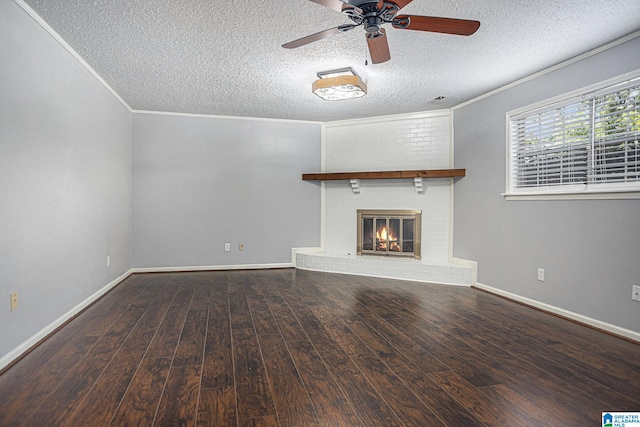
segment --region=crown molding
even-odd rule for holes
[[[634,39],[640,37],[640,30],[638,30],[604,45],[574,57],[542,70],[503,86],[481,95],[451,108],[451,111],[454,111],[509,89],[532,80],[549,73],[573,64],[587,58],[598,54],[622,44]]]
[[[58,43],[82,66],[103,86],[126,108],[131,112],[132,110],[130,106],[120,97],[114,89],[110,87],[94,69],[49,25],[28,5],[22,0],[14,0],[20,7]]]
[[[266,118],[256,117],[236,116],[214,115],[205,114],[187,113],[157,111],[145,110],[130,110],[134,114],[159,115],[164,115],[180,117],[209,118],[231,120],[248,120],[272,122],[307,124],[323,124],[323,122],[317,121],[285,119]]]

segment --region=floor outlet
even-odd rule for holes
[[[231,249],[230,243],[225,243],[225,244],[224,248],[225,252],[229,252]]]
[[[18,296],[17,292],[13,292],[15,293],[11,293],[10,298],[11,296],[11,311],[15,311],[18,307]]]
[[[640,302],[640,286],[635,286],[635,284],[632,288],[632,299],[636,301]]]
[[[545,281],[545,273],[544,269],[540,268],[538,268],[537,273],[537,277],[538,281]]]

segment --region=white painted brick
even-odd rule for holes
[[[296,256],[296,260],[309,257],[310,261],[309,265],[301,265],[297,262],[296,267],[306,269],[348,273],[405,279],[427,282],[436,282],[452,284],[470,285],[471,275],[471,268],[468,267],[425,263],[417,260],[368,256],[361,257],[329,255],[325,253],[309,253],[300,258]]]
[[[326,133],[326,172],[428,169],[444,169],[450,167],[450,116],[440,116],[333,127],[328,127]],[[451,187],[449,180],[426,180],[424,194],[416,193],[412,180],[362,180],[360,193],[354,194],[347,182],[338,181],[325,183],[326,208],[325,215],[327,253],[344,254],[356,252],[356,209],[422,209],[422,255],[425,262],[444,262],[448,261],[449,227],[449,202]]]

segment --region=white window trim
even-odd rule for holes
[[[511,121],[514,117],[527,113],[533,113],[537,110],[551,108],[556,104],[564,103],[574,98],[589,97],[604,89],[614,85],[623,83],[629,80],[640,78],[640,68],[631,72],[591,85],[528,105],[506,113],[505,128],[506,143],[505,172],[506,191],[501,194],[507,200],[551,200],[590,199],[640,199],[640,182],[609,184],[604,188],[595,184],[590,184],[588,190],[586,185],[566,185],[553,187],[522,189],[514,190],[512,186],[511,137]]]

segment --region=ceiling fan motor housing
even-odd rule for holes
[[[363,25],[367,34],[379,34],[383,22],[392,22],[396,12],[400,9],[394,3],[384,2],[382,8],[378,9],[379,2],[368,0],[350,0],[349,4],[358,8],[363,12],[361,13],[349,13],[349,18],[357,25]]]

